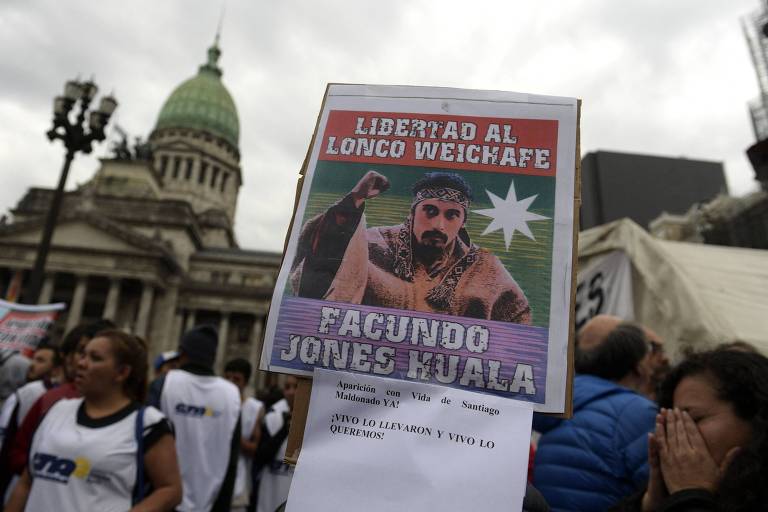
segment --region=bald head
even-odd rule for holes
[[[616,316],[601,314],[590,319],[577,333],[577,345],[582,350],[589,350],[595,347],[604,341],[611,332],[623,322],[623,319]]]

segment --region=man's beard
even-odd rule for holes
[[[448,236],[441,232],[433,230],[422,232],[421,241],[414,240],[414,254],[417,259],[426,263],[432,263],[441,257],[449,249]],[[442,244],[436,244],[435,241],[442,241]]]

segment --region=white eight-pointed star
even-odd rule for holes
[[[489,209],[472,210],[476,213],[493,219],[480,236],[502,229],[506,248],[508,250],[516,230],[532,240],[536,240],[527,223],[531,221],[546,220],[550,218],[528,211],[531,204],[538,196],[537,194],[518,201],[513,181],[512,180],[506,199],[502,199],[486,189],[488,195],[494,207]]]

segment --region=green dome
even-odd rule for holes
[[[208,62],[200,67],[198,74],[179,85],[165,102],[159,114],[155,130],[170,128],[185,128],[201,130],[222,138],[237,148],[239,137],[239,122],[236,108],[233,99],[221,81],[222,70],[216,64],[221,53],[216,42],[208,51]]]

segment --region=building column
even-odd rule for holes
[[[146,337],[154,295],[154,286],[148,282],[142,282],[143,286],[140,304],[134,331],[137,336]]]
[[[68,332],[80,323],[84,303],[87,291],[87,275],[76,275],[76,283],[72,300],[69,306],[69,311],[65,328],[65,332]]]
[[[170,335],[166,342],[164,350],[177,350],[182,333],[183,319],[183,315],[181,310],[177,310],[174,317],[173,324]]]
[[[115,320],[118,306],[121,286],[121,280],[118,278],[110,278],[110,284],[105,303],[102,315],[103,318],[113,321]]]
[[[5,300],[12,302],[17,302],[20,298],[22,290],[24,278],[25,271],[23,270],[17,269],[12,271],[13,273],[6,290]]]
[[[185,325],[184,332],[186,332],[192,329],[196,324],[196,311],[191,309],[187,311],[187,316]]]
[[[262,336],[264,317],[259,315],[255,315],[250,338],[251,349],[250,356],[250,362],[253,368],[253,372],[255,376],[255,387],[257,390],[265,388],[266,383],[266,372],[258,370],[261,355],[263,340]]]
[[[194,188],[198,182],[199,178],[199,175],[201,171],[201,158],[195,158],[193,161],[193,165],[192,176],[190,182],[190,189]]]
[[[177,329],[178,303],[178,296],[180,280],[177,276],[169,276],[166,281],[166,285],[162,291],[156,289],[156,294],[153,303],[151,318],[150,322],[151,326],[148,337],[151,342],[151,354],[159,353],[165,351],[174,349],[178,347]]]
[[[219,333],[219,337],[217,349],[215,366],[217,375],[222,375],[225,363],[224,359],[226,358],[230,315],[230,312],[221,312],[221,316],[218,329]]]
[[[55,283],[55,273],[46,275],[40,295],[38,299],[38,304],[49,304],[51,301],[54,289]]]

